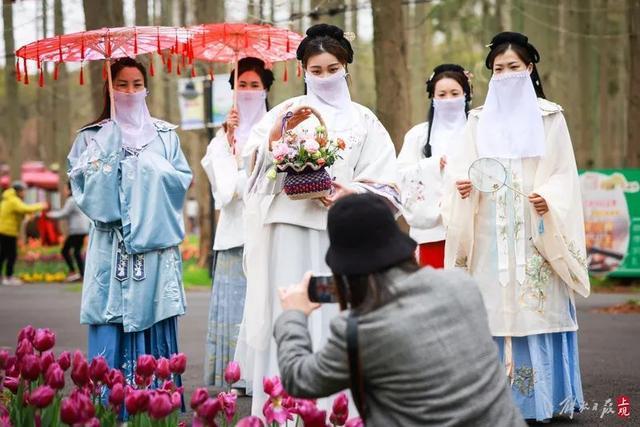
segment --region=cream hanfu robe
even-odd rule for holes
[[[329,243],[326,227],[328,210],[317,200],[292,200],[282,191],[285,174],[279,173],[274,181],[267,176],[273,164],[273,156],[268,147],[268,136],[275,120],[284,109],[313,105],[309,95],[291,99],[271,110],[253,129],[244,152],[248,153],[258,147],[256,163],[247,186],[249,192],[245,197],[245,213],[247,240],[245,244],[245,269],[247,277],[247,296],[236,356],[248,385],[253,385],[252,414],[261,415],[267,397],[262,389],[263,378],[279,375],[275,342],[272,336],[274,322],[282,311],[277,290],[299,282],[307,270],[319,275],[330,275],[331,271],[325,263],[325,256]],[[346,144],[341,157],[328,171],[334,180],[359,192],[371,191],[386,197],[394,205],[399,206],[399,194],[394,185],[396,178],[396,163],[394,146],[387,131],[370,110],[350,100],[345,113],[351,116],[346,120],[325,117],[329,139],[342,138]],[[320,348],[328,338],[330,321],[339,311],[338,304],[323,304],[321,308],[313,312],[309,318],[309,330],[315,348]],[[313,117],[295,127],[295,132],[313,132],[318,123]],[[348,377],[349,373],[345,371],[338,374]],[[319,404],[327,407],[331,402]]]
[[[452,183],[449,188],[447,226],[445,268],[464,267],[474,278],[480,287],[492,331],[512,387],[513,396],[525,419],[547,420],[560,413],[571,414],[584,406],[579,367],[576,312],[574,297],[575,292],[586,298],[589,294],[590,287],[585,256],[585,240],[580,187],[572,145],[561,106],[539,98],[538,105],[543,119],[545,152],[544,156],[518,159],[498,159],[506,166],[508,184],[526,194],[537,193],[546,200],[550,211],[541,218],[527,199],[505,187],[494,193],[482,193],[473,188],[469,198],[462,200]],[[454,163],[456,179],[468,179],[467,169],[478,156],[476,133],[482,106],[470,112],[462,149]]]

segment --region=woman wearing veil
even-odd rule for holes
[[[374,192],[385,197],[391,205],[399,206],[399,194],[395,187],[396,169],[394,146],[386,130],[370,110],[351,101],[347,79],[347,67],[353,60],[353,51],[341,28],[320,23],[309,28],[297,51],[297,59],[301,61],[305,73],[306,95],[290,99],[273,109],[253,128],[244,151],[245,155],[258,147],[256,164],[248,183],[246,205],[247,241],[245,247],[245,270],[247,274],[247,296],[236,356],[241,365],[244,376],[253,387],[252,414],[261,414],[267,397],[262,390],[263,377],[278,375],[276,348],[272,335],[273,323],[282,310],[278,298],[277,289],[295,283],[309,270],[318,275],[332,275],[324,260],[329,243],[326,229],[328,208],[338,199],[353,192]],[[281,141],[284,116],[289,112],[293,115],[286,123],[284,131],[296,128],[296,132],[313,132],[318,123],[311,117],[311,108],[319,112],[325,121],[328,137],[332,139],[342,138],[347,146],[329,172],[334,182],[334,192],[330,196],[319,199],[292,200],[283,191],[283,173],[274,180],[269,177],[273,162],[271,147]],[[329,322],[339,311],[337,304],[326,304],[309,317],[309,329],[315,346],[323,345],[329,333]]]
[[[234,69],[231,73],[229,80],[232,89],[237,91],[237,108],[230,112],[223,126],[209,144],[206,154],[201,163],[209,179],[217,209],[221,209],[213,248],[214,252],[213,279],[209,313],[204,376],[206,385],[220,387],[224,386],[224,374],[226,366],[233,359],[243,311],[246,291],[246,278],[243,270],[242,257],[245,238],[243,213],[244,207],[243,196],[247,179],[247,172],[250,156],[245,157],[241,156],[251,129],[267,112],[267,94],[274,80],[273,72],[265,68],[264,62],[258,58],[248,57],[240,60],[238,64],[238,87],[234,88]]]
[[[571,415],[584,406],[578,356],[577,325],[574,292],[588,297],[590,288],[585,257],[585,238],[579,181],[572,145],[561,107],[545,99],[536,65],[541,57],[525,35],[508,32],[496,35],[491,42],[485,65],[493,72],[484,106],[470,111],[461,153],[454,165],[457,182],[452,191],[446,246],[445,266],[466,268],[479,284],[488,314],[491,331],[497,344],[514,397],[525,419],[545,421],[558,414]],[[467,177],[469,167],[479,158],[490,158],[474,164],[482,175],[482,163],[502,162],[506,171],[506,187],[497,182],[493,192],[480,192]],[[482,177],[496,176],[490,171]]]

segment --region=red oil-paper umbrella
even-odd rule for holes
[[[302,40],[303,36],[286,28],[282,28],[265,25],[238,23],[215,23],[187,27],[192,35],[185,48],[189,53],[188,57],[209,62],[228,63],[234,63],[236,71],[240,59],[247,57],[254,57],[263,60],[267,65],[271,65],[275,62],[292,60],[296,60],[296,49]],[[238,73],[234,73],[234,88],[237,88]],[[237,102],[237,91],[234,90],[234,109]],[[287,79],[286,67],[283,79]]]
[[[171,55],[177,53],[181,46],[186,45],[192,34],[187,29],[179,27],[149,26],[139,26],[135,27],[127,27],[105,28],[55,36],[35,41],[19,48],[16,52],[17,59],[16,70],[20,70],[21,59],[25,85],[29,82],[28,77],[27,60],[35,61],[40,72],[39,83],[43,86],[42,62],[55,62],[54,78],[57,78],[57,67],[60,62],[81,62],[97,60],[105,60],[105,72],[108,82],[109,93],[111,100],[111,117],[115,117],[115,103],[113,99],[113,85],[110,67],[110,60],[125,57],[135,57],[142,54],[155,53],[162,55],[163,51],[169,50]],[[81,65],[80,76],[80,84],[84,84],[83,69]],[[22,77],[17,73],[18,78]]]

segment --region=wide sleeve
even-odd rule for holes
[[[67,158],[68,166],[68,173],[71,184],[73,196],[79,208],[92,220],[107,223],[121,220],[121,211],[119,194],[120,172],[120,161],[122,157],[121,135],[119,129],[114,122],[109,121],[101,125],[98,130],[94,127],[83,130],[78,135]]]
[[[331,332],[326,345],[314,354],[311,340],[307,325],[307,317],[300,311],[289,310],[282,313],[276,322],[274,329],[274,334],[277,345],[278,360],[282,383],[286,391],[293,396],[307,398],[317,398],[334,394],[349,387],[349,370],[345,336],[346,332],[346,322],[343,316],[336,317],[331,323]]]
[[[216,204],[216,208],[222,208],[232,201],[237,196],[241,197],[244,190],[244,173],[238,167],[238,163],[227,141],[225,131],[220,129],[216,135],[209,144],[205,156],[201,159],[201,164],[205,171],[209,180],[211,186],[211,190]]]
[[[61,219],[68,218],[74,210],[75,204],[72,198],[68,198],[65,203],[62,209],[55,211],[51,211],[46,214],[48,218],[55,219]]]

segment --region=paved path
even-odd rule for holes
[[[615,425],[640,425],[640,314],[615,315],[596,313],[592,309],[624,302],[631,298],[640,298],[639,294],[632,295],[616,294],[593,294],[589,299],[577,298],[580,328],[579,336],[581,367],[585,399],[591,407],[598,403],[598,411],[590,410],[575,416],[573,420],[553,420],[552,425],[606,426]],[[57,332],[57,350],[86,349],[86,328],[79,324],[80,293],[65,289],[64,285],[27,285],[20,287],[0,287],[0,346],[14,347],[17,331],[28,323],[38,327],[49,327]],[[189,397],[194,388],[202,384],[202,377],[209,293],[205,291],[189,291],[188,296],[188,314],[179,320],[180,336],[180,349],[190,358],[185,378],[186,393]],[[606,399],[612,399],[615,408],[615,398],[620,395],[627,395],[632,401],[632,419],[625,422],[610,414],[601,415]],[[240,409],[242,413],[248,413],[249,399],[240,399]]]

